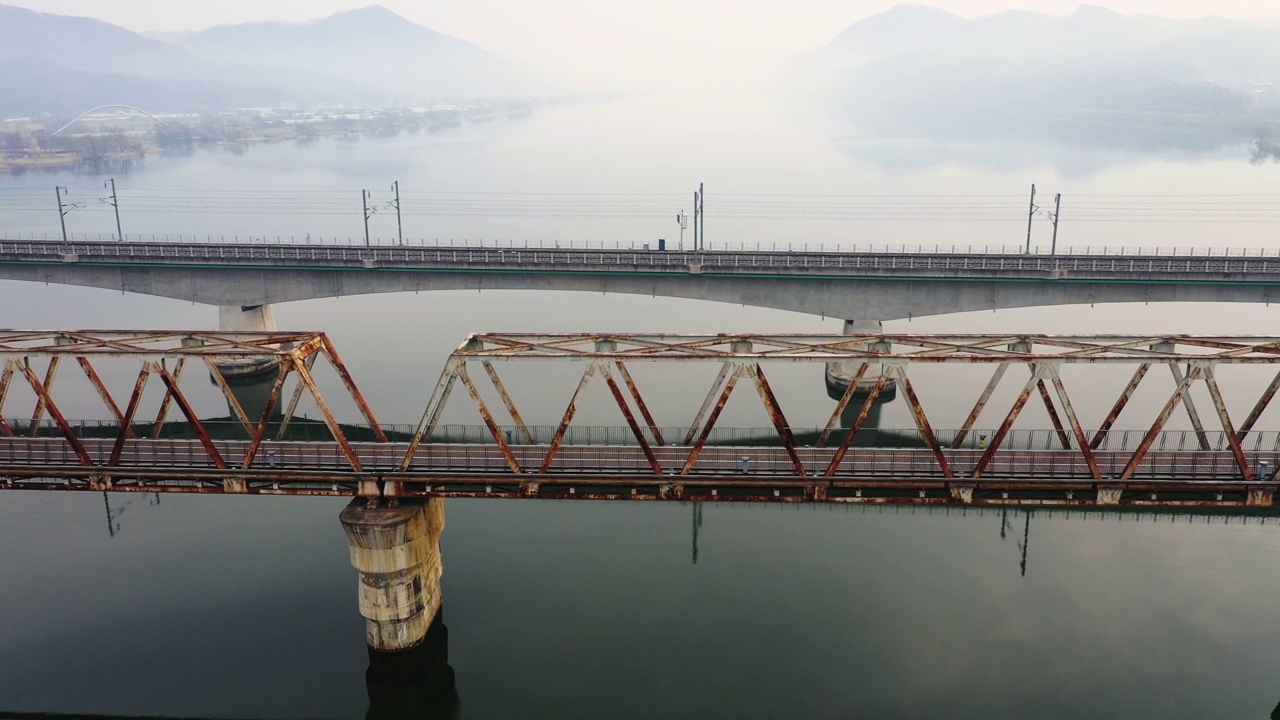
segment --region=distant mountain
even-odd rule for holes
[[[105,103],[131,104],[152,111],[205,112],[237,107],[328,104],[387,105],[410,98],[518,97],[539,91],[538,83],[487,51],[472,44],[414,24],[380,7],[367,8],[304,24],[261,23],[220,27],[197,33],[166,34],[172,43],[93,19],[55,15],[0,4],[0,117],[74,113]]]
[[[822,50],[825,62],[849,63],[862,62],[924,46],[965,23],[965,19],[951,13],[924,5],[899,5],[886,12],[854,24],[842,32]]]
[[[1260,123],[1270,122],[1267,107],[1280,104],[1280,29],[1224,19],[1175,20],[1147,15],[1126,16],[1101,7],[1083,6],[1068,17],[1015,10],[968,20],[923,6],[901,6],[854,24],[804,62],[802,83],[818,92],[836,116],[872,132],[899,136],[914,134],[951,141],[1062,137],[1102,140],[1144,138],[1168,132],[1183,136],[1178,142],[1212,142],[1255,134]]]
[[[165,42],[138,34],[118,26],[92,19],[42,13],[0,4],[0,59],[27,58],[49,61],[73,70],[103,73],[117,73],[155,77],[170,76],[190,71],[199,64],[189,53]]]
[[[253,107],[276,106],[282,103],[303,103],[317,99],[308,91],[286,88],[271,82],[246,83],[235,77],[234,70],[229,70],[227,79],[207,78],[196,84],[186,79],[145,77],[113,73],[94,73],[70,69],[47,60],[35,58],[8,58],[0,61],[0,117],[21,117],[47,114],[73,116],[90,108],[108,104],[134,105],[152,112],[211,112],[233,107]]]
[[[535,95],[543,89],[536,80],[494,54],[474,44],[418,25],[378,5],[340,13],[308,23],[263,22],[220,26],[180,39],[181,47],[202,58],[215,61],[249,63],[294,68],[368,84],[396,95],[420,98],[445,98],[509,97]]]

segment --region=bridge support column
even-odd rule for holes
[[[847,361],[826,363],[825,382],[828,395],[832,400],[838,401],[842,399],[860,366],[860,362]],[[864,403],[879,379],[881,370],[880,365],[876,363],[871,365],[858,383],[858,387],[842,415],[840,424],[844,427],[851,427],[859,414]],[[863,425],[864,430],[879,428],[881,407],[896,397],[896,384],[890,384],[883,389]],[[866,320],[845,320],[842,334],[850,336],[884,333],[882,321]]]
[[[274,385],[277,372],[277,362],[269,356],[230,363],[218,363],[218,368],[225,378],[227,383],[248,416],[256,421],[263,413]],[[260,331],[276,331],[277,327],[272,306],[266,304],[251,306],[219,306],[219,330],[227,332]],[[283,416],[283,403],[277,403],[273,411],[273,416]]]
[[[402,651],[418,646],[424,641],[441,608],[442,598],[440,581],[442,570],[439,538],[444,526],[444,507],[442,499],[401,499],[396,507],[381,505],[371,508],[366,498],[356,498],[341,512],[340,519],[349,542],[351,563],[359,573],[359,609],[366,622],[366,638],[370,649],[378,651]]]

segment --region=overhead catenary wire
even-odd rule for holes
[[[1000,222],[1026,219],[1026,196],[994,194],[852,194],[732,193],[717,193],[715,217],[728,220],[759,220],[869,222]],[[569,192],[512,192],[447,190],[419,191],[401,191],[401,213],[406,217],[461,217],[544,220],[567,219],[664,220],[687,200],[682,193]],[[1131,223],[1232,224],[1280,222],[1280,194],[1252,193],[1198,195],[1184,194],[1094,194],[1068,196],[1071,223]],[[363,208],[350,201],[350,190],[240,190],[184,188],[121,188],[118,196],[127,213],[213,215],[359,216]],[[0,213],[48,212],[47,190],[32,187],[0,188]],[[99,200],[102,188],[71,186],[66,193],[77,200]],[[109,204],[77,207],[76,212],[111,212]],[[370,203],[394,209],[392,198],[372,197]]]

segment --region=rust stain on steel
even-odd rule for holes
[[[850,381],[849,385],[830,417],[816,444],[820,448],[825,447],[831,433],[837,425],[841,416],[857,391],[858,385],[869,369],[871,363],[863,362]]]
[[[113,444],[107,464],[110,468],[118,465],[126,441],[132,434],[130,429],[137,412],[145,386],[149,379],[151,371],[151,363],[145,361],[139,373],[125,410],[122,414],[120,420],[120,429]]]
[[[490,361],[484,360],[482,365],[504,404],[509,414],[523,436],[526,444],[532,445],[536,441],[517,409],[512,399],[498,375],[496,370]]]
[[[287,357],[279,359],[276,379],[266,401],[262,415],[257,426],[251,436],[250,443],[247,449],[242,462],[242,469],[251,467],[269,426],[272,414],[279,401],[287,377],[295,364],[293,358]]]
[[[1204,378],[1210,394],[1211,400],[1217,412],[1224,431],[1244,480],[1253,481],[1253,474],[1231,421],[1212,368],[1208,367]]]
[[[607,365],[601,363],[598,367],[627,423],[641,448],[655,475],[663,476],[663,469],[645,437],[628,404]]]
[[[1280,386],[1280,372],[1278,372],[1267,387],[1237,432],[1237,438],[1242,441],[1251,430],[1271,402]]]
[[[80,439],[75,433],[49,394],[47,388],[40,381],[27,363],[19,363],[21,370],[38,399],[42,403],[56,423],[79,460],[86,466],[92,466],[93,463]]]
[[[539,471],[540,474],[546,474],[549,470],[571,421],[576,412],[578,399],[584,391],[596,369],[594,365],[589,365],[585,371],[567,406],[564,414],[556,430]]]
[[[1098,449],[1124,409],[1151,367],[1151,363],[1143,363],[1137,369],[1099,427],[1089,445],[1090,449]]]
[[[903,373],[897,380],[907,400],[909,408],[926,443],[932,451],[944,476],[949,479],[953,478],[953,473],[948,460],[933,431],[909,379]]]
[[[457,370],[465,361],[457,359],[449,359],[435,387],[399,467],[400,472],[408,471],[423,440],[429,441],[457,378]]]
[[[657,445],[664,446],[665,441],[659,427],[651,414],[647,405],[643,399],[625,363],[618,361],[615,365],[644,419]]]
[[[1001,381],[1009,366],[1009,362],[999,364],[978,398],[970,412],[964,421],[952,444],[952,448],[960,448],[988,402],[991,396]]]
[[[388,439],[384,431],[367,402],[355,383],[345,364],[341,359],[333,344],[325,333],[320,333],[317,339],[319,340],[320,352],[324,354],[337,373],[342,382],[368,424],[372,430],[377,441],[386,443]]]
[[[731,370],[731,363],[724,362],[707,395],[682,443],[686,446],[690,445],[696,437],[707,414],[711,409],[717,395]]]
[[[1085,459],[1094,480],[1101,480],[1101,473],[1094,454],[1089,445],[1087,436],[1070,400],[1061,377],[1055,368],[1052,375],[1052,382],[1059,399],[1063,407],[1081,453]]]
[[[728,377],[722,392],[712,408],[706,421],[681,470],[680,475],[685,476],[689,475],[704,447],[714,426],[741,374],[741,369],[735,369]]]
[[[353,470],[358,472],[362,470],[362,465],[360,461],[316,385],[308,367],[305,363],[295,363],[295,368],[300,379],[307,387],[323,416],[335,441],[339,444],[344,455],[348,460]]]
[[[166,420],[172,401],[172,395],[166,388],[166,392],[162,399],[152,431],[151,436],[153,440],[159,438]],[[186,357],[180,357],[176,362],[172,377],[175,384],[181,380],[182,374],[185,367]],[[163,368],[163,359],[160,365]]]
[[[841,463],[849,450],[856,435],[865,423],[882,391],[890,381],[888,377],[882,374],[866,398],[859,414],[845,436],[825,471],[824,476],[828,478],[834,477]]]
[[[290,401],[282,417],[279,429],[277,433],[276,439],[280,440],[284,438],[294,417],[306,386],[300,379],[295,385]],[[305,358],[302,363],[307,369],[311,369],[317,360],[317,356],[313,354]],[[294,362],[292,366],[297,367],[300,363]]]
[[[1156,438],[1192,384],[1193,376],[1189,373],[1181,381],[1161,411],[1127,463],[1119,479],[1126,481],[1131,479]]]
[[[760,365],[756,363],[754,377],[758,393],[762,400],[773,424],[794,467],[798,476],[802,478],[808,475],[805,467],[796,450],[794,435]]]
[[[522,470],[519,463],[514,456],[510,447],[502,436],[502,431],[494,420],[487,406],[469,376],[465,364],[459,366],[457,374],[475,403],[484,423],[489,430],[503,456],[512,472],[516,474],[521,474]]]
[[[203,360],[209,372],[211,377],[222,392],[232,410],[233,414],[241,424],[247,436],[252,436],[254,429],[253,425],[237,396],[233,392],[221,370],[213,360],[206,357]]]
[[[178,386],[176,379],[162,366],[157,369],[159,375],[175,403],[196,434],[211,460],[218,469],[226,469],[226,463],[195,412]]]
[[[980,478],[987,468],[1006,437],[1039,381],[1035,375],[1033,367],[1033,373],[1016,399],[1010,410],[993,436],[990,443],[983,453],[969,476],[975,479]]]
[[[47,403],[51,402],[48,396],[52,389],[61,360],[61,356],[54,356],[50,359],[43,383],[44,393],[38,395],[28,432],[28,437],[36,437],[39,430],[39,425],[45,413]]]
[[[15,434],[8,422],[4,419],[3,410],[7,395],[14,373],[12,362],[8,362],[0,376],[0,432],[9,437],[13,437]]]
[[[1182,401],[1198,441],[1201,450],[1210,450],[1211,446],[1190,392],[1183,394]],[[1174,362],[1169,364],[1175,383],[1180,384],[1182,380],[1182,372]]]
[[[88,359],[82,356],[77,356],[76,359],[78,364],[113,416],[119,422],[123,419],[123,413],[96,371]],[[125,424],[125,430],[129,436],[134,436],[133,430]]]
[[[1056,409],[1054,405],[1046,384],[1044,380],[1040,379],[1037,384],[1037,388],[1057,436],[1062,449],[1067,450],[1071,450],[1070,438],[1066,432]]]

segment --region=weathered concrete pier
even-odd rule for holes
[[[424,641],[442,606],[441,578],[442,566],[439,539],[444,527],[444,500],[440,498],[412,498],[376,504],[357,497],[340,513],[340,520],[349,542],[351,563],[359,573],[359,609],[366,622],[366,640],[371,648],[381,651],[402,651],[415,647]]]

